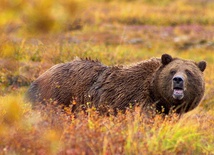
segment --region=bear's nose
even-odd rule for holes
[[[183,80],[184,81],[182,77],[180,76],[176,76],[174,77],[173,78],[173,82],[176,84],[183,84]]]

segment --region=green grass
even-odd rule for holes
[[[214,58],[213,53],[214,49],[213,28],[214,19],[212,13],[214,6],[213,2],[178,0],[151,1],[145,0],[121,1],[111,0],[93,1],[89,2],[82,0],[50,1],[32,1],[3,1],[0,7],[0,102],[0,154],[128,154],[214,154],[214,131],[214,100],[213,96],[214,90]],[[205,72],[206,89],[204,98],[200,105],[192,111],[185,114],[180,118],[174,115],[163,119],[160,115],[152,119],[140,113],[138,107],[133,112],[128,111],[124,114],[118,114],[118,116],[101,116],[93,109],[88,109],[88,116],[81,112],[75,116],[70,112],[69,108],[64,110],[50,105],[36,110],[32,109],[30,103],[26,103],[24,95],[28,87],[27,84],[35,79],[51,66],[58,63],[70,61],[76,57],[90,57],[98,60],[107,65],[126,65],[153,57],[159,57],[164,53],[168,53],[175,57],[179,57],[196,61],[205,60],[209,63]]]

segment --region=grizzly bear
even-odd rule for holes
[[[131,106],[138,105],[144,108],[154,105],[156,112],[167,114],[172,111],[179,114],[187,112],[195,108],[199,103],[204,95],[205,87],[203,76],[203,72],[206,67],[206,61],[201,61],[198,63],[190,60],[186,60],[178,58],[174,58],[167,54],[163,54],[161,58],[153,58],[135,64],[130,66],[106,66],[96,60],[75,58],[72,62],[58,64],[52,67],[36,79],[31,85],[27,93],[27,96],[31,102],[36,103],[40,102],[43,103],[54,102],[68,106],[73,105],[74,110],[81,107],[83,109],[89,105],[89,103],[98,109],[101,107],[107,107],[116,110],[124,110]]]

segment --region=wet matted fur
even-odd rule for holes
[[[42,103],[46,103],[50,101],[54,101],[58,104],[69,105],[75,105],[73,111],[79,107],[87,107],[87,102],[99,109],[101,107],[109,107],[116,110],[124,110],[131,105],[139,104],[143,108],[147,107],[151,105],[155,105],[156,110],[168,114],[170,110],[180,113],[187,112],[195,108],[201,100],[204,94],[204,83],[203,72],[206,67],[206,62],[202,61],[198,63],[190,60],[186,60],[178,58],[173,58],[167,54],[163,54],[161,58],[153,58],[128,66],[108,66],[104,65],[98,61],[77,58],[70,62],[66,63],[58,64],[52,67],[36,79],[31,85],[27,93],[28,99],[34,104],[41,102]],[[178,74],[183,74],[183,90],[176,91],[184,94],[182,99],[177,99],[173,98],[173,90],[172,86],[173,82],[173,77]]]

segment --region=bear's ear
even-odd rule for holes
[[[206,68],[206,62],[204,61],[200,61],[198,64],[199,69],[203,72]]]
[[[172,55],[167,54],[163,54],[161,58],[161,61],[163,65],[166,65],[170,63],[173,59],[171,56]]]

